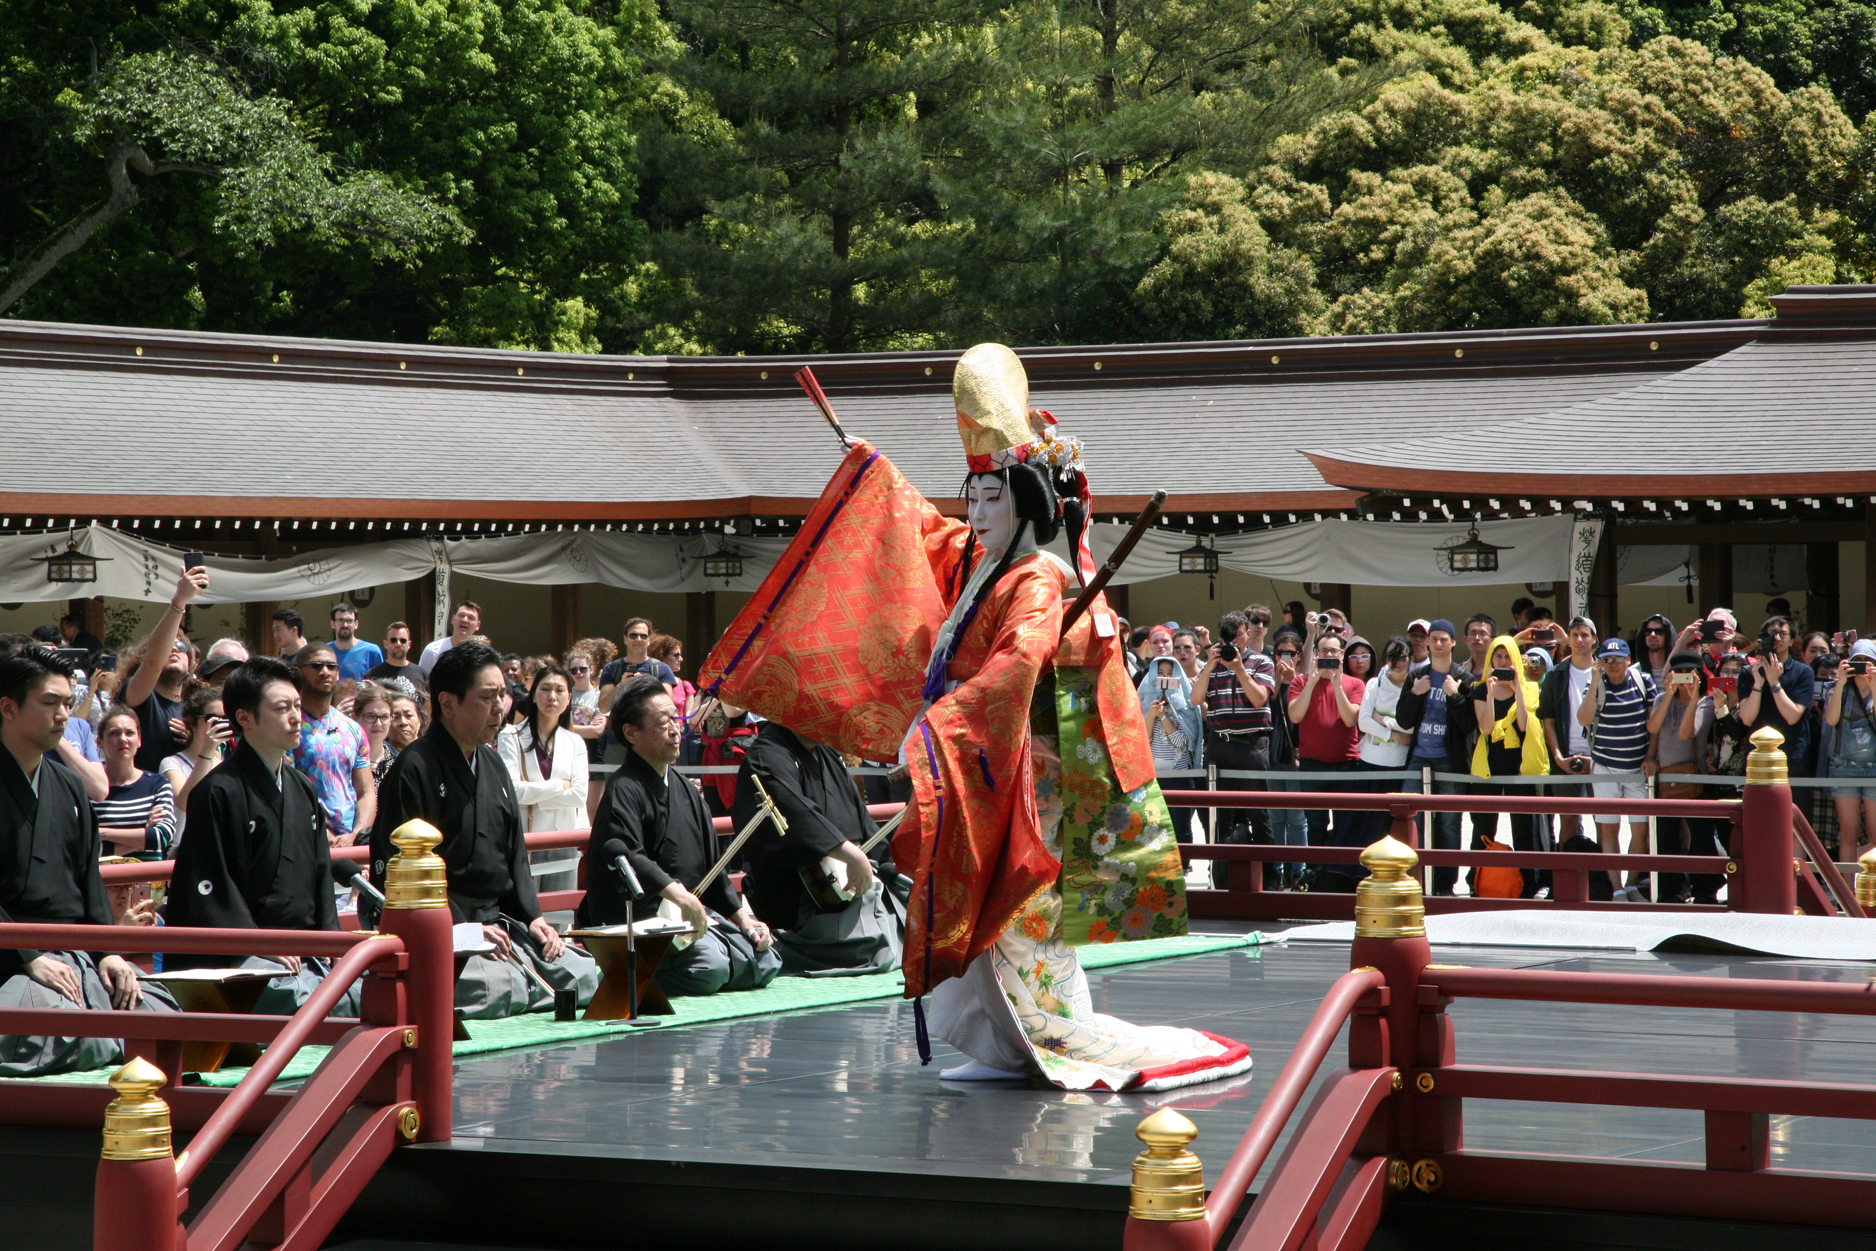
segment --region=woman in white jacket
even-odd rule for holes
[[[1395,714],[1411,662],[1411,645],[1407,639],[1397,636],[1388,640],[1383,651],[1383,668],[1367,684],[1358,714],[1357,727],[1360,733],[1356,771],[1398,770],[1405,766],[1413,737],[1412,732],[1402,729]],[[1384,813],[1367,813],[1361,827],[1363,846],[1376,841],[1386,832],[1388,819]],[[1379,782],[1365,785],[1358,779],[1356,785],[1365,791],[1374,792],[1401,788]]]
[[[585,741],[571,730],[572,681],[566,669],[557,664],[544,664],[534,675],[525,719],[500,731],[496,746],[511,776],[527,832],[584,829],[587,823],[588,757]],[[536,866],[537,888],[544,890],[573,889],[577,881],[578,848],[531,852],[530,861]],[[541,866],[555,865],[553,873],[542,874]]]

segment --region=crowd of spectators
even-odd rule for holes
[[[1371,642],[1340,612],[1287,604],[1280,620],[1262,603],[1224,614],[1216,630],[1167,622],[1130,630],[1127,650],[1155,760],[1170,789],[1204,789],[1207,769],[1225,772],[1219,789],[1336,792],[1419,791],[1427,778],[1436,793],[1590,795],[1618,799],[1730,797],[1732,788],[1698,778],[1743,776],[1753,730],[1770,725],[1784,734],[1790,774],[1837,783],[1799,793],[1820,835],[1852,862],[1876,830],[1876,756],[1876,644],[1850,633],[1801,632],[1783,604],[1749,637],[1726,608],[1680,627],[1654,614],[1626,638],[1581,615],[1560,623],[1542,605],[1519,599],[1505,627],[1483,612],[1464,621],[1417,619]],[[220,682],[251,654],[247,641],[223,637],[201,651],[182,628],[189,603],[209,586],[205,569],[186,571],[156,628],[117,659],[73,617],[0,644],[59,647],[86,672],[58,754],[83,780],[111,854],[166,859],[187,831],[188,796],[221,763],[235,736],[221,702]],[[583,828],[597,798],[588,765],[624,756],[606,729],[614,693],[639,674],[663,684],[685,725],[684,764],[737,765],[758,719],[701,692],[684,676],[683,642],[635,616],[612,638],[580,638],[562,656],[503,654],[507,727],[497,740],[531,831]],[[269,644],[293,669],[300,690],[299,743],[289,758],[315,785],[334,845],[366,841],[375,819],[377,787],[400,752],[429,728],[427,676],[442,655],[467,641],[489,644],[476,602],[454,604],[448,634],[420,648],[410,623],[392,621],[376,643],[360,638],[355,605],[331,605],[328,639],[309,641],[303,614],[288,608],[273,614]],[[1171,814],[1181,840],[1206,827],[1217,841],[1359,847],[1385,832],[1382,814],[1344,810],[1176,808]],[[1591,834],[1572,816],[1511,815],[1509,845],[1520,850],[1622,850],[1623,816],[1596,817]],[[1423,816],[1427,846],[1450,849],[1500,846],[1498,813]],[[1350,889],[1358,869],[1297,861],[1266,866],[1270,889]],[[1658,822],[1659,851],[1721,854],[1724,831],[1709,821]],[[1539,896],[1550,888],[1548,873],[1466,874],[1472,893]],[[1720,880],[1661,875],[1665,897],[1710,902]],[[729,811],[733,775],[703,778],[704,796],[717,816]],[[1646,874],[1607,878],[1609,898],[1646,898]],[[558,888],[576,856],[548,852],[539,868]],[[1627,850],[1647,849],[1646,820],[1628,815]],[[1435,868],[1433,893],[1456,893],[1460,870]]]
[[[1610,799],[1737,797],[1729,778],[1744,776],[1752,732],[1768,725],[1782,733],[1791,776],[1836,783],[1797,792],[1819,834],[1846,864],[1870,845],[1876,826],[1876,779],[1876,644],[1847,633],[1800,632],[1782,601],[1750,636],[1724,607],[1681,627],[1655,614],[1626,638],[1579,614],[1560,624],[1543,605],[1520,598],[1505,628],[1484,612],[1464,621],[1416,619],[1372,643],[1340,612],[1287,604],[1280,624],[1262,603],[1224,614],[1216,633],[1172,622],[1129,629],[1129,659],[1167,789],[1205,789],[1207,773],[1223,772],[1216,789],[1419,793],[1428,778],[1440,794],[1595,796]],[[1213,816],[1176,808],[1172,819],[1182,841],[1202,819],[1218,842],[1360,847],[1384,833],[1381,814],[1358,811],[1220,808]],[[1592,836],[1574,816],[1510,816],[1511,849],[1646,852],[1649,823],[1638,812],[1595,817]],[[1500,813],[1421,817],[1426,846],[1457,850],[1466,825],[1471,849],[1499,848]],[[1655,848],[1663,854],[1724,854],[1724,832],[1715,821],[1673,820],[1656,823]],[[1265,888],[1351,890],[1358,869],[1297,863],[1266,865]],[[1474,895],[1540,897],[1551,887],[1545,871],[1467,872],[1466,886]],[[1590,874],[1592,895],[1637,902],[1649,896],[1648,874]],[[1713,902],[1722,878],[1660,875],[1665,900]],[[1434,894],[1457,893],[1461,871],[1444,865],[1433,870]]]
[[[73,616],[24,636],[0,636],[0,651],[31,644],[58,650],[81,671],[59,756],[82,780],[97,816],[107,854],[142,859],[171,859],[185,831],[189,795],[223,762],[236,737],[221,700],[221,683],[252,654],[246,641],[224,637],[200,652],[183,627],[190,603],[209,587],[206,569],[186,570],[152,633],[116,657]],[[375,821],[378,787],[400,752],[428,730],[433,713],[427,679],[441,655],[468,641],[489,645],[479,604],[465,599],[452,607],[449,633],[412,654],[417,638],[408,622],[393,621],[377,644],[359,637],[357,608],[344,600],[330,606],[330,637],[309,641],[304,614],[285,608],[272,615],[267,649],[293,668],[299,693],[298,744],[287,757],[315,786],[332,845],[365,844]],[[751,719],[744,711],[703,699],[682,675],[683,644],[637,616],[625,623],[619,644],[602,637],[580,639],[563,656],[504,654],[506,726],[495,744],[510,773],[528,831],[586,828],[589,821],[589,764],[624,754],[605,729],[614,691],[637,673],[658,677],[686,719],[688,763],[712,753],[718,763],[739,763],[738,741]],[[537,865],[548,889],[570,887],[578,852],[543,852]]]

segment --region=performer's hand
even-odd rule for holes
[[[739,925],[758,953],[767,951],[773,944],[774,940],[772,932],[767,925],[755,917],[746,905],[738,912],[736,919]]]
[[[51,989],[76,1004],[82,1005],[79,977],[71,966],[51,955],[42,955],[24,965],[24,970],[31,979]]]
[[[699,899],[679,882],[673,881],[664,888],[660,895],[677,905],[681,915],[693,928],[695,937],[700,939],[708,932],[709,922],[705,907]]]
[[[871,861],[856,843],[847,840],[831,853],[831,857],[844,863],[848,872],[848,883],[855,897],[863,895],[873,886],[876,876]]]
[[[98,964],[98,971],[110,991],[113,1007],[119,1010],[131,1010],[139,1005],[142,995],[136,969],[120,955],[111,954],[103,957]]]
[[[486,925],[482,927],[485,941],[493,946],[495,950],[489,954],[490,958],[506,961],[513,958],[512,942],[506,932],[499,925]]]
[[[559,959],[565,950],[565,942],[557,931],[542,917],[537,917],[528,927],[530,935],[540,944],[543,958],[551,963]]]

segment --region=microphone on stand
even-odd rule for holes
[[[375,910],[381,915],[385,902],[385,895],[372,884],[357,862],[343,858],[331,860],[330,871],[334,882],[341,887],[357,886],[363,899],[369,899],[375,906]]]
[[[618,872],[625,888],[626,933],[626,951],[630,974],[627,980],[628,1000],[628,1019],[636,1020],[639,1015],[638,977],[639,969],[635,943],[634,902],[644,894],[643,887],[628,859],[626,846],[622,840],[614,838],[607,841],[601,848],[601,855],[605,862]]]

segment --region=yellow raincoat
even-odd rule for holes
[[[1523,656],[1511,636],[1497,636],[1487,649],[1488,673],[1482,676],[1489,680],[1489,661],[1501,646],[1505,648],[1520,676],[1526,706],[1529,714],[1527,732],[1520,732],[1517,722],[1517,706],[1515,700],[1502,719],[1487,723],[1481,720],[1480,733],[1473,753],[1471,774],[1484,779],[1492,776],[1488,762],[1488,743],[1496,742],[1506,747],[1522,747],[1521,775],[1544,775],[1550,772],[1550,752],[1537,715],[1539,695],[1538,684],[1524,676]]]

